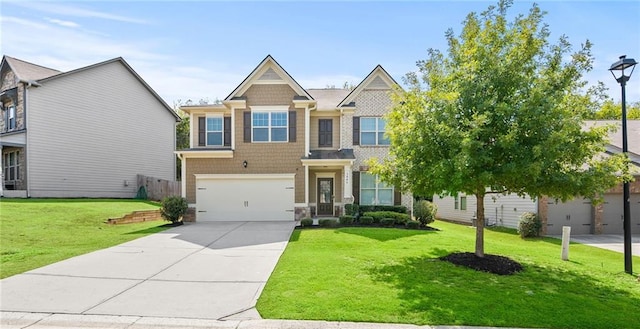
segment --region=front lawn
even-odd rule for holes
[[[522,240],[512,229],[486,230],[485,253],[507,256],[521,263],[525,270],[514,275],[500,276],[453,265],[437,258],[456,251],[473,251],[475,232],[474,228],[439,221],[433,224],[442,231],[419,231],[399,229],[353,228],[296,230],[258,302],[258,310],[264,318],[423,324],[563,328],[638,328],[640,321],[640,283],[637,278],[624,273],[623,254],[573,243],[570,248],[570,261],[560,261],[560,241],[552,238]],[[633,257],[636,272],[640,265],[640,257]]]
[[[158,209],[159,206],[149,202],[134,200],[73,199],[1,199],[0,204],[0,279],[78,255],[126,242],[165,229],[160,227],[164,222],[160,221],[120,225],[108,225],[103,223],[108,217],[118,217],[136,210]]]

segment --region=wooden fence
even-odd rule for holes
[[[171,196],[181,196],[181,182],[177,181],[171,181],[137,174],[137,190],[140,191],[143,186],[146,193],[147,199],[160,201],[166,197]]]

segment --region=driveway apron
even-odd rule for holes
[[[190,223],[116,246],[76,257],[4,279],[0,281],[0,311],[165,317],[213,319],[256,319],[260,317],[255,308],[256,301],[285,248],[296,223],[292,222],[212,222]]]

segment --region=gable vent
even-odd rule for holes
[[[389,89],[389,85],[379,76],[372,81],[372,82],[368,84],[366,88],[369,89]]]
[[[274,68],[270,68],[257,80],[282,80],[282,78],[272,69]]]

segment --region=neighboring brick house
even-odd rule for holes
[[[121,57],[67,72],[62,72],[3,55],[0,65],[0,165],[2,172],[0,195],[6,197],[106,197],[133,198],[137,193],[136,176],[140,174],[171,180],[175,179],[175,125],[179,117]]]
[[[271,56],[267,56],[221,104],[186,106],[180,108],[190,116],[190,148],[176,152],[182,163],[182,190],[191,207],[196,208],[196,220],[290,220],[306,217],[338,216],[344,213],[344,204],[356,203],[363,204],[411,205],[411,196],[402,195],[367,172],[366,160],[372,157],[384,158],[388,153],[388,139],[384,136],[385,124],[382,116],[390,110],[391,102],[389,95],[396,83],[381,66],[377,66],[354,90],[338,89],[303,89]]]

